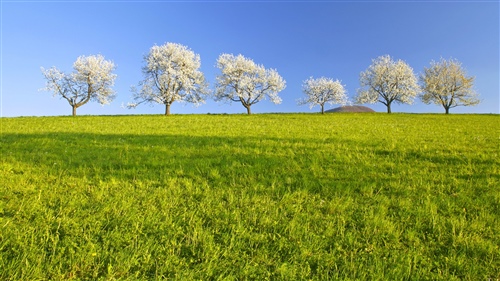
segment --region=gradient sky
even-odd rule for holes
[[[369,66],[374,58],[388,54],[394,58],[406,61],[418,75],[433,60],[454,58],[462,62],[468,74],[476,77],[475,87],[483,102],[476,107],[459,107],[452,109],[450,113],[499,113],[499,1],[164,1],[1,1],[1,117],[24,116],[71,115],[71,108],[66,100],[54,97],[48,92],[38,91],[46,85],[39,67],[49,68],[54,66],[66,72],[71,72],[73,63],[79,55],[101,54],[116,64],[118,77],[114,89],[118,96],[110,105],[102,106],[93,101],[77,109],[77,115],[142,114],[164,114],[164,105],[141,105],[135,109],[126,109],[121,105],[133,101],[129,86],[136,85],[142,78],[143,57],[152,46],[172,42],[186,45],[201,57],[202,69],[212,89],[218,72],[215,63],[221,53],[241,54],[268,68],[275,68],[286,81],[288,87],[280,93],[283,103],[277,106],[266,100],[252,106],[252,112],[318,112],[320,107],[297,106],[297,100],[303,97],[302,84],[306,78],[323,76],[342,80],[352,101],[359,86],[359,74]],[[217,103],[209,100],[199,107],[175,102],[172,106],[172,114],[203,113],[246,113],[240,104]],[[416,99],[413,105],[393,105],[392,112],[445,112],[441,106],[425,105]],[[366,105],[382,113],[387,109],[381,104]]]

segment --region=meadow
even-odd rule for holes
[[[1,119],[0,206],[0,280],[486,280],[500,280],[500,115],[471,115],[347,113],[343,114],[292,114],[132,116],[21,117]]]

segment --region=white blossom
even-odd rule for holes
[[[420,80],[423,93],[420,95],[420,99],[427,104],[434,103],[434,104],[443,106],[447,115],[449,113],[449,109],[459,106],[471,106],[479,104],[480,102],[478,95],[473,89],[474,77],[467,76],[459,61],[453,59],[447,60],[441,59],[440,63],[432,60],[430,68],[424,68],[424,72],[420,76]]]
[[[357,91],[356,102],[361,104],[366,103],[372,103],[379,102],[387,106],[388,113],[391,113],[391,106],[392,102],[410,104],[412,104],[419,91],[419,87],[417,83],[417,79],[411,67],[402,60],[393,61],[390,56],[386,55],[373,60],[372,65],[365,71],[360,73],[360,83],[362,88]]]
[[[146,64],[143,68],[144,80],[139,83],[142,89],[138,90],[134,87],[131,89],[134,93],[134,97],[135,103],[129,103],[128,107],[133,108],[142,103],[157,103],[166,105],[166,115],[170,114],[170,105],[176,101],[188,102],[197,105],[204,103],[204,96],[208,94],[207,84],[203,74],[199,69],[201,65],[200,56],[181,44],[173,43],[167,43],[161,46],[153,46],[150,50],[148,54],[144,59]]]
[[[115,98],[115,93],[111,88],[114,84],[117,75],[112,73],[116,67],[113,62],[105,60],[102,55],[94,56],[79,56],[73,65],[74,70],[71,74],[66,74],[60,71],[55,67],[48,69],[40,68],[46,80],[46,86],[41,90],[52,91],[55,96],[59,95],[63,98],[66,99],[73,109],[73,115],[76,115],[76,109],[81,106],[92,100],[96,101],[103,105],[108,104]]]
[[[252,60],[241,55],[235,56],[231,54],[221,54],[217,61],[217,67],[221,70],[221,74],[216,77],[217,82],[216,86],[215,97],[216,101],[226,100],[232,102],[240,102],[247,110],[247,114],[251,113],[250,108],[253,104],[257,103],[267,97],[272,103],[279,104],[282,100],[277,94],[286,87],[285,81],[278,73],[275,69],[265,69],[263,65],[255,64]]]
[[[309,104],[311,109],[318,104],[321,108],[321,113],[324,113],[324,105],[327,103],[332,104],[336,104],[345,105],[349,102],[344,87],[339,80],[335,80],[328,78],[323,77],[315,79],[311,77],[303,82],[303,91],[307,96],[307,98],[299,100],[297,104],[302,105]]]

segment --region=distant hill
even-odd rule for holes
[[[325,111],[325,113],[329,113],[346,112],[376,112],[372,109],[364,106],[355,105],[353,106],[343,106],[328,110]]]

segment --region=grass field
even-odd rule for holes
[[[0,280],[403,280],[500,280],[500,115],[367,114],[346,114],[175,115],[171,116],[98,116],[1,118],[0,209]]]

